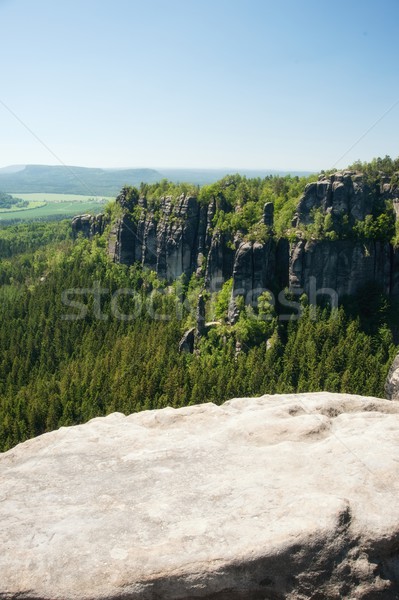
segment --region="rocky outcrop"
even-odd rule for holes
[[[353,225],[358,220],[364,220],[367,215],[371,214],[375,200],[376,191],[371,189],[363,180],[363,174],[350,171],[340,172],[327,177],[322,175],[317,182],[308,184],[304,194],[299,203],[295,220],[295,226],[301,223],[306,225],[312,222],[314,209],[321,209],[323,213],[331,213],[334,229],[338,234],[342,227],[344,217],[348,217],[348,224]]]
[[[112,226],[109,238],[108,246],[108,250],[114,261],[121,264],[132,265],[136,260],[136,252],[137,238],[136,225],[130,214],[125,214]]]
[[[194,353],[194,351],[198,350],[198,343],[200,339],[207,336],[209,331],[219,326],[222,322],[218,321],[214,321],[206,322],[206,300],[203,293],[201,293],[198,298],[195,318],[196,326],[185,331],[179,343],[179,353]]]
[[[215,200],[211,200],[208,206],[201,205],[195,196],[182,194],[179,198],[163,197],[156,206],[148,207],[145,199],[138,197],[127,207],[128,202],[124,195],[117,200],[125,210],[124,214],[117,219],[111,232],[109,244],[109,255],[116,262],[126,264],[137,262],[155,271],[162,278],[172,281],[184,274],[189,279],[194,272],[199,276],[204,275],[210,290],[217,291],[232,274],[235,252],[221,233],[213,230],[213,219],[216,209]],[[132,211],[135,207],[139,209],[133,216]]]
[[[204,295],[200,294],[198,298],[196,314],[196,329],[195,331],[197,339],[198,339],[205,335],[206,331],[205,325],[206,305],[206,301]]]
[[[317,289],[327,288],[336,292],[337,297],[352,295],[368,284],[376,284],[387,294],[397,298],[399,294],[399,264],[398,253],[389,242],[356,239],[347,234],[357,222],[363,221],[388,199],[393,200],[393,207],[398,205],[398,192],[396,186],[390,183],[390,178],[382,178],[380,187],[372,189],[364,180],[364,174],[346,171],[326,177],[321,175],[318,182],[308,184],[300,201],[292,226],[308,225],[312,223],[317,209],[324,215],[331,215],[332,228],[337,237],[350,238],[331,240],[311,240],[299,239],[291,244],[289,264],[289,287],[293,290],[303,290],[308,294]]]
[[[109,239],[109,255],[116,262],[128,265],[137,262],[155,271],[162,278],[172,281],[184,274],[188,280],[194,274],[205,279],[206,288],[212,292],[219,291],[226,280],[233,278],[233,291],[229,318],[232,323],[237,316],[234,300],[238,294],[244,296],[246,304],[255,304],[260,293],[266,289],[279,292],[288,286],[293,292],[310,294],[323,288],[334,289],[338,298],[356,293],[370,283],[379,285],[384,292],[394,297],[399,297],[399,251],[386,242],[374,240],[363,241],[351,234],[352,227],[379,210],[386,200],[392,200],[395,212],[399,214],[399,192],[397,184],[382,176],[380,186],[371,188],[361,173],[346,171],[328,176],[320,176],[319,181],[309,184],[298,204],[291,234],[297,236],[296,241],[289,243],[287,239],[276,240],[274,233],[274,205],[268,201],[264,206],[260,229],[262,242],[244,241],[242,232],[236,232],[235,237],[217,229],[214,222],[217,209],[227,212],[233,209],[221,198],[211,198],[207,205],[201,204],[194,194],[184,194],[176,198],[167,196],[149,202],[136,191],[125,188],[116,199],[122,214],[113,224]],[[105,217],[84,215],[73,220],[73,232],[89,236],[104,231]],[[313,224],[317,211],[327,218],[336,239],[315,239],[303,233],[303,228]]]
[[[239,244],[235,254],[232,273],[233,281],[232,297],[230,303],[228,316],[230,323],[234,323],[238,316],[235,303],[235,298],[242,295],[246,304],[254,306],[257,304],[258,297],[266,290],[274,288],[277,280],[276,271],[276,265],[278,258],[277,246],[274,238],[270,235],[270,238],[264,242],[243,242]],[[272,234],[274,223],[274,205],[270,202],[264,204],[263,217],[263,224],[268,228],[269,234]]]
[[[76,237],[80,234],[87,238],[93,237],[93,236],[98,234],[101,235],[104,231],[108,221],[104,214],[94,215],[86,214],[82,214],[84,215],[79,215],[73,218],[71,224],[73,237],[77,238]]]
[[[399,586],[399,495],[397,475],[399,456],[399,404],[385,400],[327,393],[314,393],[232,400],[219,407],[211,404],[143,412],[126,417],[118,413],[78,426],[60,429],[22,444],[0,456],[0,599],[85,600],[91,599],[162,600],[243,600],[327,598],[334,600],[396,599]]]
[[[231,278],[234,266],[235,256],[235,250],[228,245],[224,235],[217,230],[212,237],[207,259],[207,264],[205,278],[207,288],[214,292],[218,292],[226,280]]]
[[[384,200],[391,200],[393,203],[393,207],[397,217],[399,216],[399,172],[396,172],[393,177],[383,176],[381,178],[380,189],[380,193]]]
[[[109,251],[112,259],[116,262],[122,262],[127,265],[137,262],[156,271],[160,277],[172,281],[184,274],[189,278],[196,269],[201,269],[204,258],[208,253],[211,242],[211,235],[208,230],[211,216],[207,216],[207,211],[206,207],[201,207],[196,197],[182,194],[179,198],[175,199],[169,196],[162,198],[157,206],[149,208],[144,198],[136,198],[134,205],[138,210],[133,217],[132,208],[116,221]],[[211,207],[207,210],[211,213]]]
[[[185,332],[179,343],[179,352],[182,353],[192,353],[194,352],[195,340],[195,327],[192,327]]]
[[[376,283],[387,294],[392,293],[391,252],[391,247],[389,243],[374,241],[364,242],[352,240],[322,241],[309,241],[301,240],[291,245],[289,268],[289,283],[292,290],[302,289],[309,296],[324,289],[334,290],[339,298],[354,294],[367,284]]]
[[[252,242],[242,243],[237,250],[234,261],[233,274],[233,296],[242,295],[245,299],[247,304],[255,304],[258,296],[266,289],[270,289],[273,285],[275,278],[276,246],[272,239],[264,243]]]
[[[274,222],[274,205],[272,202],[268,202],[264,204],[263,217],[263,224],[270,228],[273,228]]]
[[[160,209],[160,219],[156,228],[156,239],[154,249],[156,256],[156,270],[160,277],[172,280],[184,274],[190,277],[196,266],[200,208],[196,197],[182,195],[174,206],[172,198],[166,198]]]
[[[198,342],[201,337],[206,337],[211,330],[216,329],[222,324],[221,321],[210,321],[204,323],[200,336],[197,328],[193,327],[185,331],[179,343],[179,353],[193,353],[198,349],[196,346]]]

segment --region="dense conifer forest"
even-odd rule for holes
[[[90,239],[72,239],[70,221],[20,224],[0,229],[0,450],[4,451],[24,440],[59,427],[82,423],[94,417],[116,411],[127,413],[148,409],[208,402],[220,403],[235,396],[251,396],[268,393],[317,391],[322,390],[382,396],[385,377],[395,353],[398,330],[397,308],[377,287],[370,287],[333,310],[326,306],[310,307],[306,297],[301,297],[301,317],[282,320],[266,293],[256,309],[242,307],[240,318],[233,326],[226,319],[231,282],[226,282],[219,294],[205,294],[208,317],[219,322],[199,343],[194,353],[179,353],[179,341],[187,328],[194,325],[198,295],[203,289],[203,278],[194,275],[189,282],[182,277],[170,284],[158,279],[154,273],[137,265],[127,266],[111,262],[107,253],[107,231]],[[240,227],[247,236],[256,235],[259,207],[268,199],[276,204],[277,235],[284,235],[296,203],[308,179],[286,177],[255,181],[243,179],[235,189],[247,196],[244,211],[227,214],[218,209],[214,225],[228,231]],[[151,189],[153,201],[170,188],[164,183]],[[371,178],[381,166],[377,163],[374,169],[361,165]],[[212,191],[211,186],[201,191],[203,202]],[[390,170],[398,168],[391,160]]]

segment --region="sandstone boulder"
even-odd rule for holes
[[[126,417],[120,413],[92,420],[87,424],[58,430],[27,442],[0,456],[0,599],[59,600],[169,600],[362,599],[396,599],[399,587],[399,404],[380,399],[325,393],[315,393],[232,400],[219,407],[212,404],[144,412]]]

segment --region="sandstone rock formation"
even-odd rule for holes
[[[268,202],[264,204],[263,219],[263,223],[268,227],[272,228],[274,224],[274,205],[272,202]]]
[[[399,404],[380,399],[325,393],[314,393],[232,400],[219,407],[212,404],[145,412],[125,417],[121,413],[95,419],[87,424],[58,430],[22,444],[0,456],[0,598],[26,600],[156,600],[278,600],[333,599],[370,600],[398,598],[399,584]]]
[[[338,231],[341,225],[343,216],[347,216],[350,224],[354,224],[356,220],[364,220],[366,216],[372,213],[373,206],[375,199],[375,191],[370,189],[368,185],[364,183],[362,174],[350,171],[346,171],[342,173],[336,173],[330,176],[321,176],[318,181],[307,185],[305,192],[299,203],[296,218],[298,223],[309,224],[312,220],[312,210],[321,208],[324,213],[331,212],[335,230]]]
[[[331,223],[338,239],[306,241],[297,228],[298,239],[290,244],[287,239],[276,240],[273,236],[274,210],[273,204],[269,202],[264,205],[262,221],[270,236],[266,242],[245,241],[240,231],[233,239],[215,227],[214,219],[217,208],[228,212],[232,207],[224,204],[221,198],[212,198],[208,205],[202,205],[194,194],[183,194],[177,198],[166,196],[150,205],[137,192],[130,196],[126,187],[116,199],[123,213],[113,225],[109,240],[109,254],[115,262],[129,265],[137,262],[157,272],[160,277],[171,281],[183,275],[189,278],[194,274],[205,277],[205,286],[212,291],[219,291],[226,280],[233,278],[233,297],[243,295],[247,304],[255,303],[260,290],[269,289],[280,291],[287,287],[295,292],[308,294],[312,288],[333,288],[340,297],[358,292],[365,284],[378,284],[391,297],[399,297],[399,251],[388,242],[372,240],[366,241],[348,237],[347,229],[371,215],[376,206],[390,199],[393,203],[395,213],[399,216],[399,189],[388,177],[381,177],[380,187],[371,189],[361,173],[346,171],[328,176],[320,176],[319,181],[309,184],[300,200],[292,227],[307,226],[313,222],[315,210],[331,216]],[[102,218],[84,215],[73,220],[73,230],[89,236],[104,229]]]
[[[76,237],[80,233],[85,237],[91,237],[97,234],[101,235],[104,231],[105,227],[107,223],[107,220],[104,214],[95,215],[85,214],[84,215],[80,215],[73,218],[71,223],[73,236]]]
[[[136,205],[140,210],[140,217],[133,218],[129,211],[118,219],[111,234],[110,247],[110,253],[115,262],[126,264],[138,262],[155,270],[160,277],[173,280],[185,273],[189,278],[198,266],[199,247],[204,254],[206,242],[204,238],[206,233],[206,216],[195,197],[183,194],[176,200],[168,196],[161,199],[158,208],[147,209],[145,198],[136,198]],[[117,202],[123,206],[125,195],[122,200],[118,197]]]
[[[389,243],[375,241],[363,242],[355,240],[313,241],[301,240],[291,245],[289,265],[289,283],[292,290],[302,288],[309,297],[312,293],[312,289],[320,291],[327,288],[334,290],[339,298],[354,294],[367,284],[373,283],[378,284],[387,295],[393,293],[392,280],[392,249]]]
[[[289,287],[293,290],[300,288],[308,294],[312,287],[319,289],[324,288],[334,289],[339,298],[353,294],[369,283],[378,284],[385,293],[394,297],[399,296],[399,285],[398,252],[387,242],[370,240],[366,242],[354,239],[323,240],[307,242],[301,239],[291,244],[289,264]],[[333,229],[338,235],[342,235],[343,223],[351,226],[371,215],[375,204],[387,199],[391,199],[395,208],[398,204],[398,189],[391,185],[389,178],[382,178],[380,189],[370,189],[362,174],[348,171],[327,176],[321,176],[317,182],[308,184],[301,199],[293,222],[293,226],[306,225],[312,222],[314,210],[321,210],[325,214],[331,214]]]
[[[273,239],[263,244],[258,242],[247,242],[240,245],[235,255],[233,271],[233,296],[239,295],[243,295],[247,304],[255,304],[259,295],[266,289],[271,289],[275,280],[276,245]]]

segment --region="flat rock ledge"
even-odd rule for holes
[[[221,406],[205,404],[175,410],[170,408],[125,416],[119,413],[40,436],[0,455],[0,599],[29,600],[181,600],[380,599],[399,598],[399,402],[330,393],[310,393],[234,399]]]

